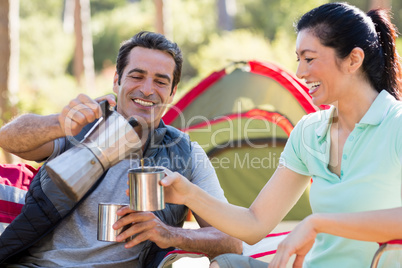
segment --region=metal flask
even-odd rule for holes
[[[110,110],[107,102],[102,102],[103,117],[95,124],[85,137],[72,148],[47,163],[45,167],[48,174],[55,184],[71,199],[76,202],[80,200],[96,182],[107,169],[113,166],[131,154],[141,152],[141,141],[134,128],[139,125],[133,117],[128,121],[118,113]]]

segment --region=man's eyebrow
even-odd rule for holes
[[[146,74],[147,72],[145,70],[137,68],[133,68],[135,69],[131,69],[127,74],[130,74],[136,72],[143,74]]]
[[[136,68],[132,69],[127,73],[128,75],[134,73],[148,74],[146,73],[148,72],[144,70],[139,68]],[[160,78],[168,80],[169,84],[171,81],[171,79],[169,75],[165,74],[156,73],[155,76],[159,77]]]
[[[154,75],[156,76],[163,79],[167,79],[170,84],[171,81],[170,76],[169,76],[165,74],[161,74],[158,73]]]

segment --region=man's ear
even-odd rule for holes
[[[171,103],[172,102],[177,90],[177,85],[176,85],[171,92],[169,97],[170,97],[169,103]]]
[[[113,81],[113,91],[116,95],[117,94],[119,93],[119,86],[118,82],[119,76],[116,70]]]
[[[354,73],[355,72],[362,66],[365,55],[363,50],[361,48],[357,47],[355,47],[350,53],[348,59],[348,70],[350,73]]]

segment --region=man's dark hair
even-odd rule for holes
[[[120,85],[123,72],[128,63],[128,57],[132,49],[138,46],[143,48],[154,49],[169,53],[173,57],[175,64],[175,68],[173,74],[173,80],[171,92],[172,95],[174,87],[178,84],[180,80],[183,61],[182,53],[180,49],[177,44],[168,40],[164,35],[156,33],[144,31],[141,31],[128,40],[124,41],[121,45],[117,58],[116,63],[116,67],[118,75],[118,84]]]

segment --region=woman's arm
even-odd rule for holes
[[[281,267],[285,267],[291,255],[296,254],[295,264],[301,267],[304,257],[311,248],[318,233],[325,233],[350,239],[377,242],[386,242],[390,240],[402,238],[402,207],[397,208],[351,213],[317,213],[309,216],[302,221],[288,236],[278,247],[278,250],[273,260],[270,264],[270,268]]]
[[[402,207],[397,208],[353,213],[344,213],[320,214],[312,215],[311,220],[310,220],[314,229],[319,233],[326,233],[351,239],[366,241],[381,242],[385,242],[394,239],[402,239]]]
[[[172,176],[165,177],[161,184],[165,186],[165,200],[168,202],[186,205],[207,222],[216,228],[249,244],[253,244],[259,241],[269,233],[283,218],[294,205],[303,193],[310,181],[309,177],[298,174],[287,168],[283,167],[279,167],[252,204],[249,209],[225,203],[209,195],[203,190],[189,182],[178,173]]]

